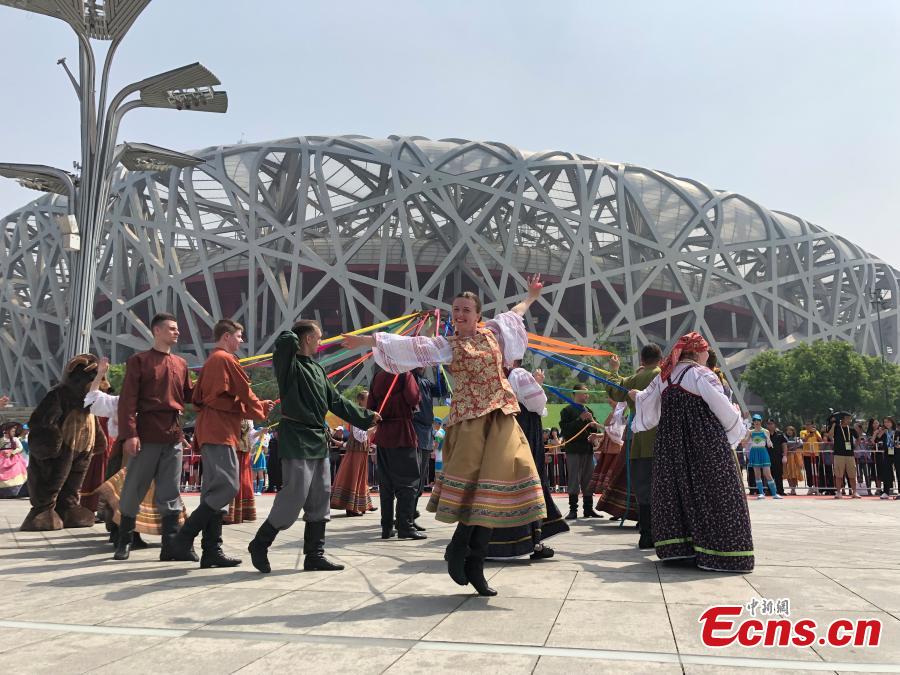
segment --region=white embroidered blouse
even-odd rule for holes
[[[547,412],[546,407],[548,398],[542,387],[536,380],[532,374],[523,368],[514,368],[509,372],[508,380],[520,404],[528,410],[539,414],[546,417]]]
[[[689,369],[681,381],[681,387],[687,391],[702,398],[720,422],[725,430],[729,443],[733,446],[742,440],[746,432],[740,413],[726,396],[721,381],[712,371],[705,367],[689,363],[679,363],[675,367],[669,379],[673,383],[677,381],[685,369]],[[636,413],[631,427],[634,432],[646,431],[658,426],[661,414],[661,395],[669,385],[657,376],[645,390],[638,392],[636,400]]]
[[[111,440],[118,436],[118,409],[119,395],[111,395],[99,390],[88,392],[85,397],[84,405],[91,408],[91,413],[97,417],[104,417],[108,419],[107,429]]]

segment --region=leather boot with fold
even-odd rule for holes
[[[497,591],[489,586],[484,574],[484,561],[487,555],[492,529],[475,525],[469,544],[469,555],[465,561],[465,572],[468,579],[479,595],[489,597],[497,595]]]
[[[132,536],[136,522],[136,518],[122,515],[120,519],[120,523],[117,530],[117,543],[114,555],[114,560],[126,560],[129,558],[132,545]]]
[[[396,535],[397,531],[394,527],[394,502],[393,497],[389,497],[384,494],[380,494],[381,516],[382,533],[381,536],[382,539],[389,539]]]
[[[225,555],[222,549],[222,529],[223,513],[219,510],[207,521],[203,529],[201,543],[202,552],[200,562],[201,569],[224,567],[234,567],[240,565],[242,560]]]
[[[159,559],[161,561],[180,561],[199,562],[199,558],[194,550],[193,545],[189,545],[186,552],[182,549],[176,540],[179,530],[179,513],[163,515],[162,519],[161,530],[161,549]]]
[[[651,506],[641,504],[639,507],[639,526],[640,536],[638,546],[639,550],[651,550],[655,548],[651,529]]]
[[[163,551],[160,556],[161,560],[197,562],[197,557],[193,547],[194,539],[204,530],[211,519],[215,517],[217,512],[202,501],[185,521],[181,528],[177,530],[173,536],[167,538],[164,531],[163,538]],[[165,524],[167,518],[172,516],[167,516],[163,519]],[[177,514],[174,519],[177,526]]]
[[[455,583],[462,586],[468,585],[469,581],[465,571],[466,564],[466,559],[469,554],[469,541],[474,527],[458,523],[455,531],[445,551],[444,558],[448,565],[448,573]]]
[[[251,561],[254,567],[262,573],[271,573],[271,567],[267,555],[269,548],[278,534],[278,530],[267,520],[261,526],[253,539],[248,546],[248,550],[251,555]]]
[[[578,499],[577,495],[569,495],[569,512],[564,519],[569,520],[573,520],[577,519],[577,511]]]
[[[399,539],[403,539],[420,540],[427,539],[427,535],[420,533],[414,526],[414,515],[415,491],[411,489],[402,492],[398,494],[397,505],[397,530]]]
[[[592,501],[592,495],[583,495],[583,510],[585,518],[597,518],[602,517],[597,513],[593,510]]]
[[[326,526],[326,521],[319,521],[315,522],[307,522],[305,526],[303,551],[304,555],[304,571],[339,571],[344,569],[343,565],[333,563],[324,556],[324,538]]]

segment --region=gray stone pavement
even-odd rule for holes
[[[900,502],[871,499],[838,501],[803,497],[750,502],[757,556],[757,570],[751,575],[726,575],[663,567],[652,554],[635,550],[636,530],[603,520],[576,520],[572,532],[550,540],[557,557],[538,563],[515,561],[488,564],[488,575],[500,594],[488,600],[449,581],[441,555],[453,529],[424,516],[428,541],[381,541],[378,513],[351,519],[335,513],[326,540],[329,555],[348,566],[340,573],[301,572],[302,523],[281,534],[272,550],[273,574],[263,576],[250,567],[245,548],[259,523],[225,527],[225,549],[244,558],[243,566],[228,570],[200,570],[195,564],[158,562],[158,538],[148,537],[153,546],[124,563],[114,562],[102,527],[46,533],[18,532],[28,501],[0,500],[0,660],[3,673],[262,673],[272,671],[326,673],[609,673],[900,672]],[[790,598],[792,618],[811,618],[824,625],[837,618],[878,618],[884,623],[880,647],[845,647],[705,648],[701,643],[699,617],[710,604],[745,604],[754,598]],[[261,517],[269,511],[272,495],[257,498]],[[189,510],[198,498],[187,497]]]

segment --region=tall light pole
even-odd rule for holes
[[[867,294],[870,302],[876,310],[877,318],[879,345],[882,366],[881,371],[882,381],[884,388],[884,393],[886,409],[885,414],[890,414],[890,405],[886,373],[886,362],[885,351],[882,328],[881,313],[882,308],[887,304],[883,289],[874,289]]]
[[[225,112],[228,104],[227,93],[212,89],[221,83],[209,70],[197,63],[153,76],[128,85],[115,95],[107,107],[107,88],[113,59],[121,40],[151,0],[0,0],[0,4],[63,20],[75,31],[79,45],[79,77],[75,79],[62,58],[59,62],[69,76],[80,102],[81,158],[79,177],[48,166],[24,164],[0,164],[0,175],[16,179],[25,187],[67,195],[71,217],[61,224],[64,236],[68,234],[73,261],[70,267],[68,317],[62,317],[65,344],[64,359],[80,353],[89,352],[96,284],[98,250],[116,166],[120,161],[128,168],[149,168],[155,170],[199,164],[202,160],[170,150],[142,144],[128,144],[117,149],[116,142],[119,126],[124,115],[135,108],[146,107]],[[111,41],[103,65],[98,93],[96,87],[96,60],[91,40]]]

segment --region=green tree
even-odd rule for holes
[[[763,400],[770,414],[785,423],[810,418],[821,418],[828,408],[841,409],[857,413],[868,413],[870,377],[865,357],[855,352],[851,343],[834,340],[804,344],[783,353],[767,351],[754,358],[742,374],[741,379],[749,389]]]

